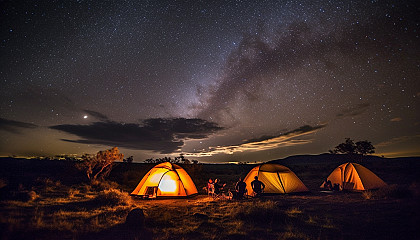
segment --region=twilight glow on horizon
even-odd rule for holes
[[[126,1],[1,1],[0,75],[0,156],[47,156],[91,153],[117,146],[125,156],[134,156],[134,160],[140,162],[147,158],[184,155],[202,162],[261,162],[299,154],[317,154],[326,152],[347,138],[371,141],[376,148],[376,154],[388,157],[420,156],[420,64],[419,11],[415,1]]]

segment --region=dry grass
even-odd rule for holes
[[[362,194],[363,198],[367,200],[374,199],[399,199],[410,198],[417,195],[416,191],[417,189],[415,183],[414,183],[409,186],[401,185],[394,184],[383,187],[377,190],[367,190],[362,192]]]
[[[418,204],[419,189],[418,184],[404,185],[391,185],[384,189],[359,193],[340,193],[328,194],[313,192],[306,195],[289,195],[271,196],[258,199],[246,199],[242,201],[218,201],[203,195],[190,199],[150,200],[134,200],[125,192],[119,189],[131,190],[133,186],[123,186],[110,182],[98,182],[74,185],[46,178],[40,178],[27,185],[19,182],[14,184],[8,179],[0,182],[0,189],[9,191],[8,197],[0,199],[0,224],[6,232],[5,239],[135,239],[125,234],[131,230],[122,227],[129,210],[139,207],[143,209],[146,216],[145,224],[154,239],[355,239],[362,238],[369,239],[382,238],[395,239],[399,238],[410,239],[419,235],[416,216],[420,215]],[[216,175],[225,180],[231,172],[233,182],[242,171],[235,172],[236,166],[209,166]],[[299,176],[308,176],[306,182],[312,180],[309,184],[317,189],[320,183],[312,176],[314,171],[312,167],[301,167]],[[228,173],[224,168],[233,168]]]
[[[109,190],[104,190],[100,192],[99,193],[93,200],[97,205],[113,206],[117,206],[121,205],[125,206],[129,206],[132,204],[132,200],[128,193],[120,191],[121,190],[115,189],[107,189]]]
[[[286,214],[290,217],[296,217],[297,215],[302,213],[302,212],[298,207],[294,207],[292,208],[291,208],[287,210],[286,209]]]
[[[23,195],[15,200],[2,201],[5,207],[1,208],[0,223],[5,224],[9,232],[18,233],[17,238],[28,238],[32,234],[27,231],[35,232],[39,235],[35,238],[48,238],[52,232],[64,234],[66,237],[73,238],[91,232],[97,232],[125,222],[126,216],[131,209],[135,207],[132,203],[132,199],[128,194],[117,189],[108,189],[97,192],[92,190],[99,187],[88,187],[84,185],[68,187],[58,182],[51,181],[46,178],[36,182],[36,184],[31,191],[24,190],[16,195]],[[101,188],[109,187],[113,184],[101,184]],[[40,196],[36,191],[43,193]]]

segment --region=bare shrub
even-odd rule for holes
[[[124,156],[120,153],[118,148],[114,146],[114,148],[102,151],[100,151],[95,155],[86,155],[82,156],[83,160],[76,165],[79,170],[85,173],[87,177],[90,181],[94,181],[98,179],[103,179],[108,176],[110,172],[115,161],[121,161]]]
[[[374,197],[377,198],[408,198],[412,196],[412,193],[408,187],[394,184],[393,185],[389,185],[385,187],[381,188],[375,192],[374,193]]]
[[[125,192],[123,192],[117,189],[110,189],[108,190],[104,190],[99,193],[97,197],[95,197],[93,201],[98,204],[109,206],[115,206],[124,205],[128,206],[132,204],[132,200],[130,196]]]
[[[92,190],[100,191],[114,189],[118,188],[119,186],[116,182],[108,181],[98,181],[96,180],[91,182]]]

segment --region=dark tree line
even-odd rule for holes
[[[123,159],[123,162],[126,163],[132,163],[134,159],[133,160],[133,156],[131,156],[125,159]]]
[[[150,163],[159,163],[168,162],[176,164],[199,164],[199,161],[197,160],[190,160],[186,158],[181,154],[179,157],[175,157],[175,158],[168,157],[156,158],[157,159],[151,158],[147,159],[143,162]]]

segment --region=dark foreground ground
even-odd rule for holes
[[[223,200],[215,200],[205,195],[184,199],[154,200],[141,200],[129,197],[127,192],[133,189],[140,179],[154,165],[140,164],[120,164],[115,167],[109,178],[112,182],[88,184],[83,181],[84,177],[74,168],[72,163],[55,161],[0,160],[0,239],[420,239],[419,179],[420,159],[416,158],[404,159],[387,159],[375,158],[365,160],[362,164],[370,169],[388,183],[388,187],[377,191],[337,193],[321,193],[318,188],[324,178],[337,166],[346,160],[323,160],[316,156],[293,161],[285,160],[281,163],[292,169],[311,191],[305,194],[268,196],[258,199],[246,199],[241,201]],[[254,166],[250,165],[202,165],[200,166],[185,166],[200,190],[204,185],[207,179],[216,177],[227,183],[227,188],[232,187],[237,178],[245,175]],[[128,212],[135,208],[144,209],[145,217],[145,228],[137,228],[124,222]]]

